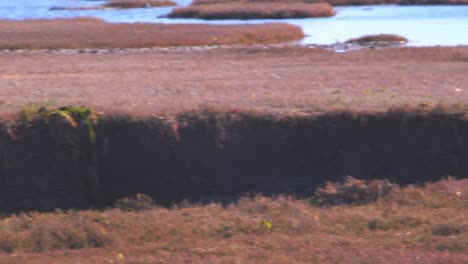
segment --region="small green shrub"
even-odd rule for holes
[[[115,202],[114,207],[119,209],[123,211],[142,211],[152,209],[154,204],[153,200],[151,197],[143,194],[138,194],[133,198],[123,198],[119,199]]]
[[[374,219],[368,222],[368,229],[372,231],[379,231],[377,230],[385,231],[393,229],[393,230],[413,228],[416,228],[420,226],[424,223],[424,221],[418,218],[410,217],[388,216],[390,217],[386,217],[383,219]]]
[[[327,182],[324,188],[319,188],[314,194],[310,200],[312,204],[320,206],[342,205],[357,204],[365,204],[389,197],[390,194],[394,188],[393,184],[386,180],[374,180],[368,181],[362,180],[358,180],[348,176],[344,183],[335,183]]]
[[[89,221],[85,221],[81,223],[66,223],[55,226],[53,225],[40,225],[36,226],[31,230],[29,242],[30,242],[32,251],[41,252],[53,249],[72,249],[95,248],[100,248],[112,243],[112,240],[105,228],[98,224]]]
[[[433,226],[431,229],[431,231],[433,235],[442,236],[450,236],[457,235],[461,234],[464,230],[464,228],[462,226],[446,224],[440,224]]]
[[[215,231],[215,234],[220,236],[224,238],[230,238],[240,233],[240,231],[234,227],[226,225],[223,226],[219,228]]]
[[[376,219],[375,219],[368,222],[368,229],[372,231],[382,230],[385,231],[390,229],[390,224],[387,222],[382,220]]]
[[[11,235],[6,234],[2,234],[0,237],[0,253],[4,252],[9,254],[14,252],[15,248],[17,247],[17,243],[15,239],[13,239]]]

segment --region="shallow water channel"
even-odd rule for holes
[[[30,19],[53,18],[67,18],[85,16],[97,17],[110,22],[143,22],[166,23],[196,23],[219,24],[286,22],[300,26],[306,35],[301,44],[331,44],[367,34],[377,34],[382,33],[397,34],[410,39],[409,46],[434,46],[441,45],[445,46],[468,45],[468,6],[397,6],[393,5],[375,6],[336,7],[337,15],[329,18],[270,20],[213,20],[209,21],[196,19],[179,19],[157,18],[170,12],[172,7],[117,10],[91,10],[69,11],[48,11],[51,6],[89,6],[98,5],[106,1],[66,0],[38,0],[32,1],[0,0],[0,19]],[[188,5],[191,0],[176,0],[181,5]]]

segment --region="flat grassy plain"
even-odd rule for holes
[[[322,49],[291,47],[233,47],[202,50],[181,49],[101,54],[59,54],[43,52],[25,52],[21,53],[1,52],[0,89],[1,109],[16,112],[25,105],[39,103],[53,105],[86,105],[107,113],[119,112],[139,116],[172,116],[178,113],[205,108],[239,111],[251,111],[263,113],[313,115],[333,111],[381,112],[396,107],[427,107],[455,105],[464,108],[468,97],[466,86],[468,82],[468,47],[442,48],[405,48],[378,50],[365,50],[342,53],[336,53]]]
[[[100,211],[79,211],[21,214],[0,219],[0,263],[207,263],[422,263],[466,263],[468,242],[467,206],[468,180],[449,179],[419,187],[392,187],[392,192],[376,201],[358,205],[318,206],[308,201],[285,196],[270,198],[262,196],[244,197],[235,204],[224,206],[215,203],[204,205],[192,205],[188,204],[165,208],[147,206],[138,211],[111,209]],[[346,185],[362,186],[361,182]]]
[[[118,24],[107,23],[101,20],[93,18],[77,18],[73,19],[33,20],[16,21],[12,20],[0,20],[0,30],[2,34],[0,41],[0,49],[67,49],[100,48],[130,48],[209,45],[222,45],[232,44],[247,45],[265,43],[280,43],[297,41],[303,38],[303,31],[298,27],[286,24],[236,25],[194,25],[186,24],[174,25],[143,23],[127,24],[122,23]]]

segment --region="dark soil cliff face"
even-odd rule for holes
[[[339,181],[348,175],[358,178],[385,178],[401,184],[416,183],[438,179],[449,175],[462,178],[468,176],[468,121],[459,115],[435,113],[429,114],[394,113],[353,115],[342,113],[329,114],[316,117],[278,117],[250,114],[190,113],[178,116],[175,123],[159,119],[102,118],[94,126],[93,136],[85,125],[56,120],[36,120],[20,123],[10,132],[3,126],[0,130],[0,212],[12,212],[34,210],[52,210],[56,208],[83,208],[109,206],[118,198],[143,193],[152,196],[157,203],[165,205],[186,200],[193,202],[219,201],[228,202],[248,193],[261,193],[269,195],[287,193],[301,197],[310,195],[316,186],[327,181]]]

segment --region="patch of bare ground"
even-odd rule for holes
[[[242,198],[236,203],[226,206],[214,203],[206,205],[182,205],[169,208],[148,207],[138,211],[111,209],[100,211],[76,211],[48,213],[24,213],[5,217],[0,220],[0,263],[185,263],[230,263],[235,261],[249,263],[466,263],[468,242],[466,217],[468,181],[449,179],[419,187],[412,186],[403,188],[393,185],[389,193],[372,201],[359,205],[320,206],[314,203],[285,196],[271,198],[260,196]],[[344,184],[334,184],[338,191],[347,190],[344,186],[355,186],[353,190],[363,190],[369,186],[363,181],[351,180]]]
[[[297,18],[330,17],[335,15],[335,12],[329,4],[325,3],[316,3],[312,4],[304,3],[285,3],[271,2],[261,3],[239,2],[235,2],[231,3],[227,3],[204,5],[193,5],[186,7],[175,8],[167,17],[180,18],[220,19],[274,19]]]
[[[78,18],[74,19],[34,20],[15,21],[11,20],[0,20],[0,31],[2,35],[0,39],[0,49],[51,49],[108,48],[130,48],[153,47],[184,46],[211,45],[233,44],[244,45],[264,43],[278,43],[296,41],[302,39],[304,35],[300,28],[292,25],[284,24],[234,25],[208,25],[180,24],[176,25],[141,23],[131,24],[117,24],[109,23],[93,18]]]
[[[353,43],[361,45],[370,45],[368,44],[375,45],[373,44],[381,45],[402,44],[407,42],[408,40],[405,38],[401,36],[390,34],[379,34],[375,35],[367,35],[360,37],[347,40],[346,43]]]
[[[401,106],[418,106],[431,108],[435,106],[458,105],[463,108],[468,99],[466,84],[468,80],[468,47],[448,48],[407,48],[353,51],[341,54],[319,49],[299,48],[274,48],[250,47],[246,48],[222,48],[198,51],[155,51],[112,54],[49,54],[45,52],[29,53],[0,53],[0,95],[2,112],[31,104],[70,105],[88,105],[106,113],[119,112],[139,116],[170,115],[203,107],[217,108],[226,110],[277,113],[315,114],[337,110],[360,111],[385,111],[389,108]]]

